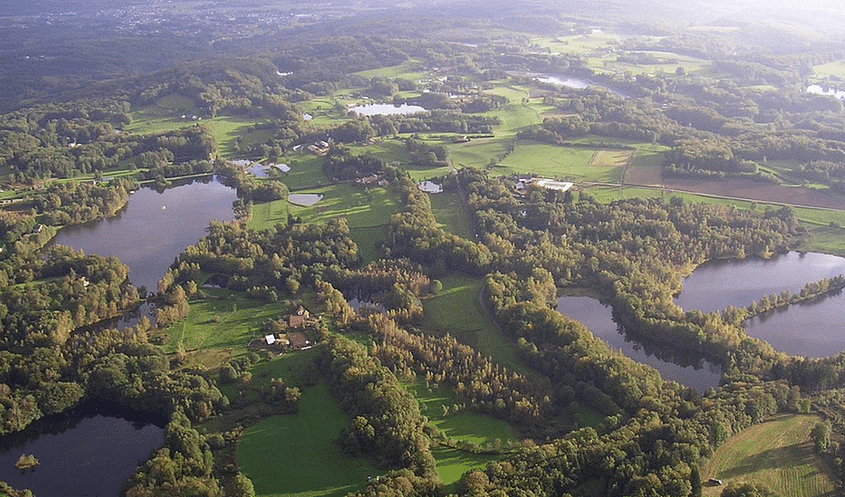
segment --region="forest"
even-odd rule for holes
[[[746,322],[840,295],[845,275],[832,275],[711,312],[681,308],[675,301],[689,275],[709,261],[770,260],[795,250],[845,255],[845,104],[834,92],[845,85],[845,43],[814,6],[816,19],[773,9],[795,23],[791,30],[720,3],[710,14],[688,5],[669,15],[664,4],[636,7],[608,0],[602,15],[585,2],[563,8],[551,2],[429,5],[322,4],[162,5],[139,1],[125,11],[98,2],[76,5],[73,15],[35,6],[15,6],[0,18],[0,44],[9,55],[0,74],[0,313],[0,435],[22,433],[35,422],[97,400],[165,418],[164,443],[127,475],[120,496],[392,495],[397,496],[705,496],[835,495],[845,487],[845,351],[818,358],[790,354],[746,332]],[[129,266],[115,256],[88,254],[50,241],[63,229],[119,220],[138,188],[168,189],[176,180],[211,177],[236,193],[233,221],[211,220],[201,238],[164,263],[157,288],[133,287]],[[332,459],[368,474],[323,490],[262,475],[253,436],[262,429],[277,459],[296,452],[264,425],[305,418],[317,433],[334,411],[344,427],[327,434]],[[803,423],[802,460],[821,479],[787,488],[787,477],[725,477],[715,466],[750,431],[784,420]],[[715,365],[719,385],[696,390],[613,347],[584,324],[556,310],[559,297],[585,294],[608,306],[623,338],[669,362]],[[104,324],[149,306],[151,311],[127,327]],[[33,492],[0,482],[0,495],[31,496]],[[354,110],[373,103],[396,111],[367,116]],[[465,459],[457,475],[446,472],[448,453]],[[297,471],[304,478],[321,464],[304,456]],[[542,187],[543,177],[570,184],[560,189]],[[303,194],[320,197],[313,207],[295,198]],[[436,194],[422,189],[423,180],[443,188]],[[494,440],[479,433],[503,425]],[[425,110],[402,114],[405,103]],[[741,468],[763,464],[749,457]]]

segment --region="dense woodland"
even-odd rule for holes
[[[22,71],[19,82],[0,74],[10,93],[0,98],[0,167],[3,189],[12,192],[0,211],[0,434],[20,431],[37,419],[98,399],[166,417],[165,443],[124,483],[123,496],[251,496],[256,491],[230,458],[240,430],[210,433],[201,423],[255,405],[262,416],[296,413],[301,388],[323,381],[350,422],[336,437],[345,454],[365,457],[385,473],[357,495],[443,495],[431,448],[446,441],[426,420],[405,384],[414,380],[455,392],[456,406],[509,421],[523,442],[506,447],[460,446],[461,451],[496,453],[501,459],[464,475],[452,492],[460,495],[701,496],[701,463],[733,435],[777,413],[819,413],[825,420],[811,436],[841,482],[845,479],[845,409],[845,352],[821,360],[790,356],[745,333],[741,322],[754,315],[837,291],[845,286],[842,277],[808,283],[799,293],[764,296],[746,308],[685,312],[672,302],[684,276],[707,260],[774,256],[797,246],[808,234],[789,207],[744,210],[675,197],[599,202],[586,191],[560,192],[531,187],[517,196],[514,181],[477,168],[455,167],[443,183],[468,212],[474,238],[445,231],[432,211],[431,201],[400,168],[358,148],[378,138],[399,138],[414,168],[450,166],[447,146],[423,140],[418,133],[437,133],[461,140],[494,134],[503,120],[485,113],[520,103],[486,91],[494,80],[531,85],[554,115],[516,132],[513,138],[578,148],[586,138],[607,149],[632,149],[631,141],[664,145],[666,177],[778,179],[764,166],[770,161],[796,161],[795,178],[841,194],[845,187],[845,109],[839,99],[800,92],[813,65],[841,59],[842,48],[834,45],[810,52],[788,36],[780,47],[766,46],[766,28],[682,35],[666,25],[614,26],[655,36],[619,38],[620,62],[652,63],[647,51],[665,50],[712,61],[708,76],[677,71],[642,75],[594,73],[584,56],[531,46],[527,34],[482,35],[516,8],[490,4],[478,10],[479,28],[456,43],[419,33],[418,19],[346,18],[346,34],[334,34],[338,21],[303,21],[296,29],[315,28],[313,38],[280,27],[257,29],[249,40],[234,35],[206,40],[196,18],[158,40],[111,58],[100,44],[66,67],[51,59]],[[254,399],[226,397],[222,386],[247,384],[260,355],[248,353],[212,368],[192,368],[181,351],[167,355],[160,346],[162,329],[185,318],[211,275],[229,292],[267,303],[313,297],[322,315],[313,334],[320,351],[301,386],[271,378]],[[216,173],[238,190],[237,221],[210,223],[205,236],[176,259],[149,298],[127,282],[128,269],[119,261],[46,244],[60,227],[114,216],[142,180],[166,187],[169,178]],[[322,139],[331,143],[319,169],[327,182],[348,182],[378,173],[401,206],[386,222],[379,260],[365,265],[345,218],[309,225],[293,219],[259,232],[246,226],[253,205],[288,197],[284,177],[254,178],[221,156],[208,120],[222,116],[260,118],[267,140],[233,144],[235,153],[275,160]],[[649,348],[671,343],[667,354],[708,360],[724,370],[720,387],[702,392],[662,379],[656,370],[628,358],[555,309],[557,294],[572,289],[591,292],[613,307],[614,317],[629,337]],[[482,303],[532,376],[511,371],[452,336],[424,334],[424,301],[439,292],[441,276],[462,274],[484,279]],[[420,104],[431,112],[409,115],[356,117],[331,124],[308,124],[299,105],[316,97],[332,97],[341,89],[384,102]],[[184,103],[195,116],[176,131],[129,133],[133,113],[166,98]],[[590,32],[591,27],[542,11],[510,21],[514,33]],[[93,331],[91,326],[137,308],[147,299],[156,304],[156,319],[126,329]],[[445,75],[426,82],[353,73],[403,63]],[[532,82],[527,73],[572,74],[606,85],[579,90]],[[424,13],[432,28],[453,29],[467,21],[456,5],[442,7],[454,17]],[[356,313],[346,300],[358,294],[378,303],[384,312]],[[154,62],[147,51],[158,42],[183,47]],[[603,421],[590,428],[576,422],[580,407],[597,412]],[[765,495],[767,490],[730,486],[721,495]],[[107,24],[94,24],[91,33],[118,40]],[[101,62],[90,75],[80,70],[84,62]],[[81,33],[68,39],[68,47],[87,42]],[[283,329],[281,322],[268,321],[263,331]],[[347,118],[343,103],[332,110]]]

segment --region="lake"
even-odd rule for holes
[[[398,106],[391,104],[369,104],[356,106],[349,109],[349,112],[356,113],[363,116],[412,114],[422,112],[426,112],[426,109],[420,106],[415,105],[403,104]]]
[[[720,311],[729,305],[744,307],[766,295],[777,294],[785,290],[797,294],[806,283],[845,274],[845,258],[826,254],[790,252],[767,260],[757,259],[710,261],[700,266],[683,283],[683,290],[674,301],[684,309],[699,309],[705,312]],[[827,357],[845,349],[845,297],[841,292],[775,310],[750,320],[744,324],[746,332],[751,336],[767,341],[777,350],[793,355],[801,355],[807,357]]]
[[[38,420],[22,432],[0,437],[0,479],[18,489],[29,488],[39,497],[87,496],[98,497],[115,497],[119,495],[122,483],[133,474],[138,464],[148,459],[153,452],[164,444],[165,419],[124,409],[114,405],[90,402],[70,411]],[[14,464],[22,454],[34,455],[40,464],[31,470],[22,473]]]
[[[683,280],[683,288],[674,302],[685,310],[697,309],[706,312],[719,311],[729,306],[744,307],[766,295],[778,294],[785,290],[797,294],[806,283],[845,274],[845,258],[819,253],[802,253],[794,251],[767,259],[751,258],[740,260],[713,260],[701,265],[688,277]]]
[[[580,296],[563,296],[558,298],[557,311],[579,322],[589,329],[594,335],[603,340],[613,349],[621,350],[627,357],[657,369],[665,380],[671,380],[695,389],[701,393],[712,387],[718,387],[722,372],[720,367],[699,359],[680,357],[671,350],[654,347],[644,348],[641,344],[628,340],[620,330],[612,315],[612,308],[592,297]]]
[[[215,179],[209,178],[203,181],[196,180],[170,188],[160,192],[148,187],[144,187],[131,194],[127,206],[114,217],[107,219],[61,229],[51,243],[64,245],[90,253],[116,257],[129,267],[129,280],[137,287],[143,286],[152,291],[156,291],[158,282],[178,255],[206,234],[206,229],[211,220],[228,221],[235,219],[232,204],[237,199],[235,190],[221,184]]]

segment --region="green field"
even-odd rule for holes
[[[473,346],[477,350],[508,369],[529,376],[536,377],[537,373],[525,365],[517,355],[515,346],[506,339],[483,310],[479,301],[479,295],[484,281],[478,278],[452,275],[441,278],[443,289],[437,296],[423,300],[426,330],[438,334],[449,333],[463,343]]]
[[[380,246],[387,241],[387,227],[383,225],[379,226],[365,227],[354,227],[350,228],[350,235],[357,246],[362,259],[363,264],[367,264],[381,258]]]
[[[832,79],[833,80],[845,80],[845,61],[839,60],[841,61],[835,61],[824,64],[813,66],[813,75],[820,80]]]
[[[564,147],[531,141],[521,140],[516,145],[512,153],[493,169],[495,173],[504,175],[533,173],[541,176],[576,182],[591,182],[620,183],[623,167],[597,167],[589,165],[597,150],[588,148],[574,147]]]
[[[262,323],[267,319],[281,317],[285,310],[280,304],[270,304],[257,300],[242,298],[243,294],[216,289],[204,289],[210,298],[192,301],[188,315],[185,319],[164,330],[170,336],[164,347],[167,352],[174,352],[181,345],[187,351],[202,349],[238,349],[244,352],[247,342],[257,334]]]
[[[429,196],[431,204],[432,211],[440,227],[445,231],[449,232],[467,239],[473,239],[474,234],[472,228],[470,220],[465,210],[462,206],[459,196],[455,193],[446,193],[441,193]]]
[[[399,65],[361,71],[354,74],[366,78],[380,78],[395,79],[399,78],[414,81],[424,80],[428,77],[428,73],[420,68],[420,64],[418,61],[411,59]]]
[[[449,157],[453,165],[457,168],[465,166],[483,168],[491,164],[491,159],[498,163],[498,158],[502,158],[506,156],[512,140],[506,140],[495,138],[485,138],[454,146],[449,151]]]
[[[431,450],[436,462],[436,469],[444,485],[449,485],[458,481],[463,474],[474,469],[484,469],[489,463],[500,459],[501,456],[470,453],[447,447],[438,447]],[[447,493],[451,490],[447,487],[443,492]]]
[[[321,223],[339,216],[346,217],[350,228],[372,227],[385,225],[390,216],[398,210],[398,199],[385,188],[372,188],[368,190],[346,183],[310,188],[299,193],[323,194],[323,199],[313,206],[309,207],[294,205],[285,200],[264,203],[254,206],[253,213],[248,225],[252,229],[261,230],[266,229],[278,223],[286,223],[290,212],[295,217],[301,217],[304,223]]]
[[[702,474],[703,481],[712,478],[722,479],[723,483],[747,481],[764,484],[781,497],[802,497],[833,496],[835,492],[835,483],[825,462],[815,454],[809,432],[820,419],[812,415],[778,415],[766,422],[750,427],[730,439],[716,450]],[[722,487],[712,487],[704,486],[703,496],[715,496],[721,493]]]
[[[267,418],[247,429],[238,442],[237,459],[239,469],[252,480],[258,497],[290,496],[301,497],[324,496],[343,496],[350,492],[359,491],[367,484],[368,477],[378,475],[379,471],[362,458],[351,458],[343,454],[335,440],[349,421],[329,393],[324,383],[303,389],[298,414]]]
[[[432,424],[449,439],[460,441],[467,441],[479,446],[499,443],[504,444],[517,441],[512,432],[511,428],[506,421],[484,414],[465,410],[451,411],[453,405],[460,402],[452,390],[444,387],[432,388],[427,388],[421,379],[407,386],[420,404],[421,413]],[[444,406],[450,407],[450,413],[444,414]]]

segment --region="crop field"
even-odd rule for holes
[[[240,438],[237,449],[237,458],[239,469],[253,481],[256,497],[294,496],[299,497],[340,497],[363,488],[367,483],[368,477],[377,476],[379,471],[362,458],[352,458],[345,455],[334,441],[349,421],[329,393],[324,383],[303,390],[297,414],[267,418],[247,429]]]
[[[666,178],[665,184],[668,189],[675,189],[710,195],[732,197],[751,201],[777,203],[799,206],[814,207],[845,210],[845,196],[836,196],[814,189],[799,187],[789,187],[746,179],[707,180],[671,179]]]
[[[631,150],[596,150],[592,157],[591,157],[589,165],[592,167],[613,167],[622,168],[627,167],[634,155],[635,151]]]
[[[438,295],[424,300],[425,331],[441,335],[449,333],[463,343],[470,345],[483,354],[490,357],[499,364],[518,373],[535,377],[537,373],[525,365],[517,355],[515,347],[497,328],[481,307],[479,296],[483,283],[482,279],[463,276],[448,276],[441,278],[444,287]]]
[[[750,427],[730,439],[716,450],[709,463],[702,473],[702,479],[719,478],[726,484],[732,481],[745,481],[763,483],[781,497],[801,497],[834,496],[835,486],[828,467],[815,453],[809,432],[820,418],[812,415],[779,415],[766,422]],[[705,496],[715,496],[720,494],[723,487],[715,486],[704,486],[701,493]]]
[[[625,172],[623,181],[628,184],[641,185],[661,185],[663,181],[662,176],[662,171],[664,158],[663,154],[665,147],[657,145],[642,144],[633,155]]]
[[[468,239],[472,239],[473,233],[470,220],[464,208],[462,207],[459,196],[455,193],[448,193],[445,192],[429,196],[432,209],[439,226],[446,231]]]

